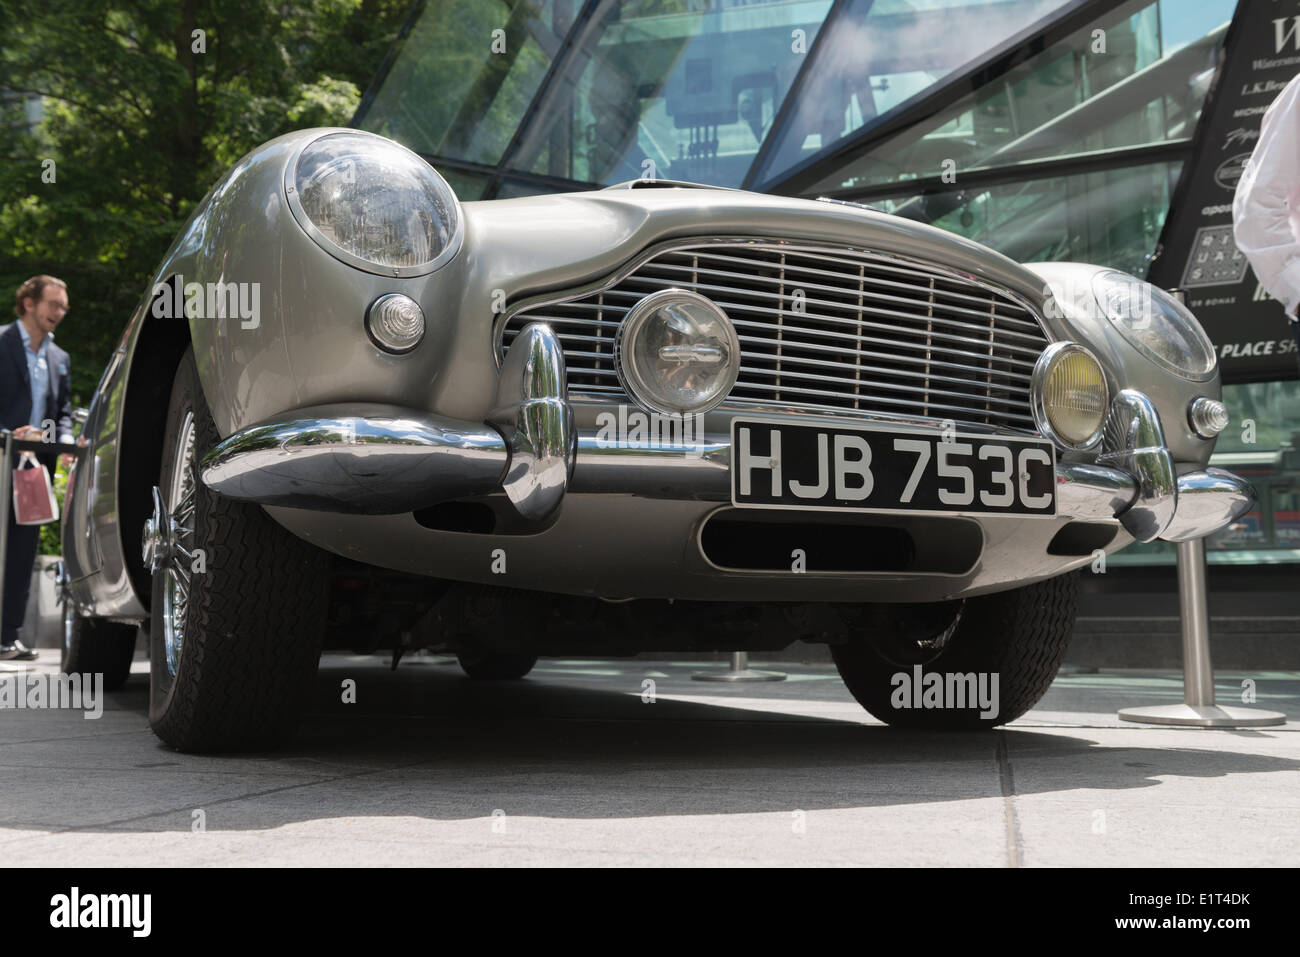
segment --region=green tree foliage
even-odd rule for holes
[[[71,309],[57,340],[73,355],[73,401],[85,403],[163,253],[191,210],[221,173],[253,146],[293,129],[347,123],[411,8],[409,0],[0,0],[0,283],[6,317],[12,292],[29,275],[47,271],[68,281]],[[26,101],[39,95],[45,117],[33,127],[25,120]]]

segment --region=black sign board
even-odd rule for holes
[[[1240,0],[1224,44],[1223,59],[1195,133],[1192,157],[1182,172],[1161,237],[1160,253],[1150,267],[1148,279],[1160,287],[1185,289],[1186,301],[1217,347],[1224,381],[1233,383],[1297,378],[1296,346],[1281,304],[1267,295],[1233,240],[1232,205],[1236,184],[1258,138],[1264,112],[1290,80],[1300,71],[1300,0]]]

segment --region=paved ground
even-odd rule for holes
[[[10,865],[513,864],[632,865],[1187,865],[1222,866],[1295,865],[1300,849],[1300,674],[1218,675],[1220,701],[1240,701],[1242,678],[1255,680],[1259,706],[1284,711],[1292,719],[1284,728],[1233,732],[1141,727],[1116,720],[1118,706],[1180,701],[1178,676],[1146,671],[1060,678],[1039,708],[1005,730],[979,735],[897,733],[875,722],[851,699],[830,666],[783,664],[787,682],[730,686],[690,681],[691,672],[723,665],[637,661],[545,661],[526,682],[472,684],[447,659],[415,656],[390,673],[386,659],[331,655],[323,661],[316,704],[296,748],[269,756],[200,758],[169,752],[147,730],[145,662],[95,721],[76,711],[0,710],[0,858]],[[356,704],[340,702],[344,680],[356,681]]]

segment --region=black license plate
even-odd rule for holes
[[[910,431],[894,426],[854,426],[777,423],[771,421],[734,419],[731,428],[731,481],[733,506],[815,510],[998,514],[1046,517],[1055,516],[1055,450],[1052,443],[1036,439],[933,431]]]

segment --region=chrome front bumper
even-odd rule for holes
[[[523,520],[541,524],[556,515],[567,491],[730,501],[730,435],[703,434],[695,444],[631,450],[606,448],[595,430],[579,430],[566,393],[563,351],[548,326],[532,323],[519,334],[502,369],[497,406],[485,422],[460,421],[373,403],[303,408],[233,434],[213,449],[201,463],[201,480],[218,494],[254,503],[357,514],[401,514],[449,501],[503,492]],[[1216,467],[1179,472],[1168,450],[1159,414],[1147,396],[1127,389],[1113,400],[1107,444],[1095,463],[1057,462],[1057,517],[1085,521],[1118,521],[1137,541],[1196,539],[1220,530],[1251,509],[1256,498],[1249,483]]]

